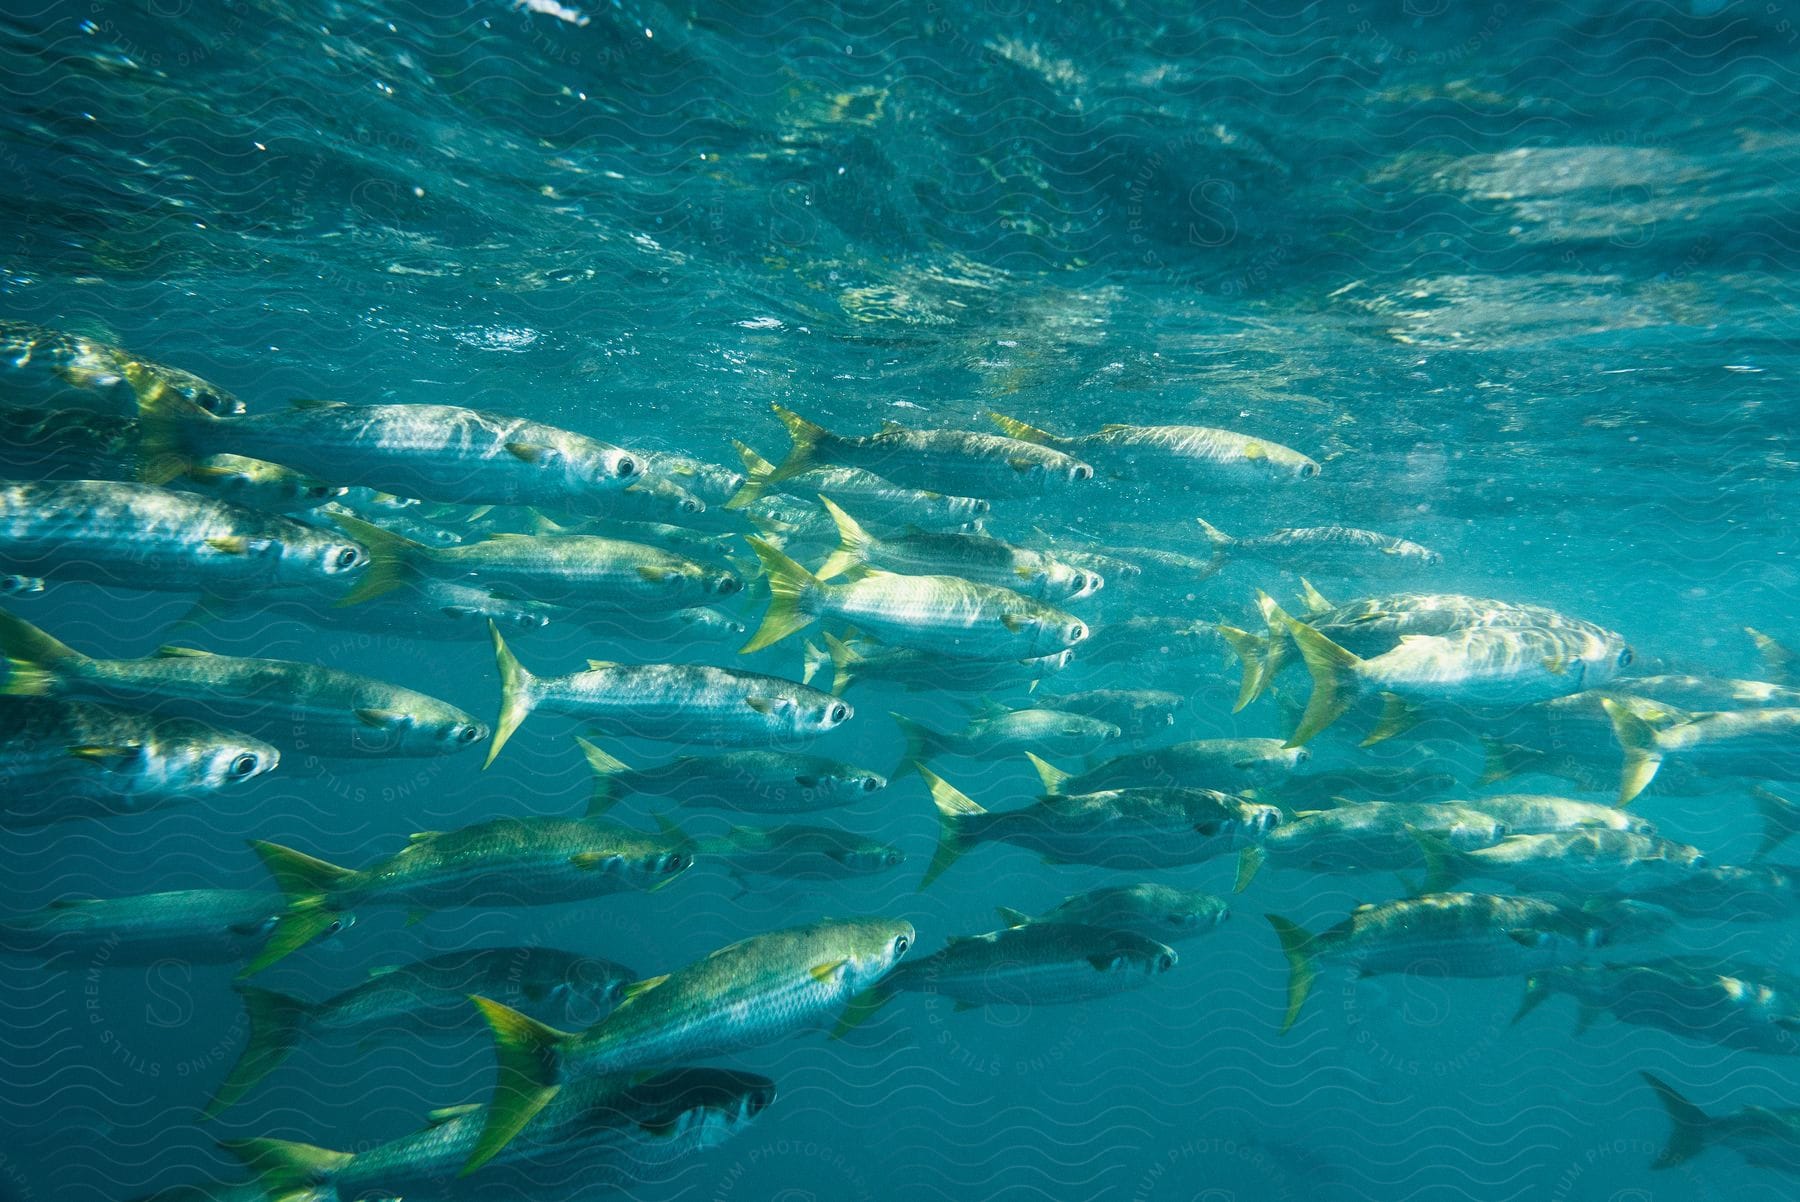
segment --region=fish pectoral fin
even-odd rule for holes
[[[153,654],[153,658],[180,658],[209,656],[213,653],[193,648],[174,646],[161,646]]]
[[[365,725],[373,728],[384,729],[399,725],[405,720],[406,715],[398,711],[387,709],[369,707],[356,709],[354,713],[357,719]]]
[[[1008,460],[1008,465],[1016,472],[1022,474],[1029,472],[1035,465],[1031,459],[1022,456]]]
[[[205,540],[205,545],[223,554],[242,555],[248,552],[250,545],[250,541],[247,537],[239,535],[211,537]]]
[[[841,969],[849,963],[847,958],[814,965],[809,971],[813,979],[822,982],[828,981]]]
[[[598,869],[607,863],[616,861],[617,857],[609,853],[597,851],[585,851],[572,854],[569,862],[575,867],[584,871],[592,871]]]
[[[1264,459],[1268,458],[1268,452],[1260,443],[1250,442],[1245,445],[1243,453],[1245,459],[1253,460]]]
[[[1017,634],[1026,628],[1027,620],[1017,614],[1003,614],[1000,619],[1001,623],[1011,632]]]
[[[423,842],[438,838],[443,833],[436,831],[421,831],[409,834],[408,839],[409,844]]]
[[[428,1126],[436,1127],[460,1117],[477,1112],[481,1109],[481,1103],[466,1103],[432,1110],[427,1115]]]
[[[347,402],[315,398],[292,398],[289,402],[290,408],[299,411],[303,411],[347,407]]]
[[[547,448],[536,444],[514,442],[506,444],[506,450],[521,461],[534,464],[540,462],[547,454]]]
[[[655,583],[660,583],[680,574],[671,568],[649,565],[639,565],[636,569],[637,575],[644,580]]]
[[[745,698],[745,703],[752,709],[761,714],[770,715],[785,707],[788,703],[786,699],[757,696],[749,696]]]
[[[622,987],[620,996],[621,1003],[630,1001],[639,996],[661,985],[669,979],[668,973],[628,983]]]
[[[1525,948],[1535,950],[1541,948],[1544,943],[1544,936],[1542,932],[1529,929],[1509,929],[1504,932],[1507,937]]]
[[[122,758],[135,756],[142,751],[141,744],[127,743],[120,745],[83,744],[70,747],[68,751],[69,755],[103,767],[115,767]]]
[[[1568,661],[1561,657],[1546,657],[1542,662],[1547,671],[1554,675],[1560,676],[1566,674],[1568,667]]]
[[[609,661],[593,660],[591,659],[587,661],[589,671],[600,671],[609,669],[615,666],[615,661]]]

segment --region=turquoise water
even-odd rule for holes
[[[679,452],[736,469],[735,438],[777,461],[788,445],[774,403],[847,434],[901,425],[986,430],[991,409],[1067,434],[1114,422],[1229,427],[1317,459],[1317,479],[1193,489],[1148,479],[1097,502],[997,498],[988,528],[1007,539],[1209,553],[1194,516],[1236,535],[1338,523],[1418,540],[1444,561],[1414,576],[1315,575],[1241,560],[1188,587],[1110,587],[1078,614],[1097,630],[1142,615],[1255,625],[1255,588],[1290,604],[1304,574],[1334,601],[1409,588],[1544,605],[1622,633],[1642,670],[1769,678],[1743,626],[1795,643],[1796,416],[1797,18],[1784,4],[1021,5],[574,6],[561,14],[518,7],[99,1],[0,14],[0,294],[5,316],[117,344],[202,375],[265,412],[295,397],[462,405],[531,417],[649,452]],[[1670,1079],[1709,1111],[1800,1104],[1789,1062],[1604,1019],[1578,1033],[1567,997],[1512,1026],[1519,982],[1417,974],[1323,983],[1294,1031],[1279,1035],[1285,967],[1264,911],[1318,928],[1403,891],[1391,875],[1282,872],[1260,876],[1219,932],[1180,945],[1181,964],[1147,988],[1083,1004],[954,1012],[944,998],[905,996],[842,1042],[809,1035],[726,1059],[778,1081],[780,1099],[742,1134],[633,1193],[646,1198],[1590,1199],[1786,1197],[1792,1180],[1721,1151],[1653,1174],[1667,1123],[1639,1070]],[[345,1149],[404,1135],[428,1109],[485,1097],[493,1075],[488,1036],[306,1047],[216,1123],[196,1118],[245,1038],[230,968],[174,958],[143,968],[9,966],[0,1054],[0,1197],[127,1198],[227,1170],[215,1141],[267,1134]],[[908,917],[924,951],[1125,876],[986,846],[921,893],[938,822],[915,776],[834,817],[908,852],[900,871],[847,882],[738,885],[704,864],[666,890],[548,908],[372,914],[258,982],[319,998],[385,964],[465,947],[543,941],[661,974],[735,939],[828,914]],[[579,813],[592,780],[564,719],[533,719],[487,773],[470,754],[309,777],[277,771],[239,802],[7,834],[7,910],[160,889],[265,886],[250,837],[360,865],[425,832],[508,814]],[[492,718],[499,688],[484,640],[426,641],[259,613],[178,627],[194,596],[56,584],[12,610],[90,652],[140,656],[169,641],[369,671]],[[1147,643],[1115,664],[1073,666],[1041,689],[1161,686],[1188,698],[1170,738],[1287,735],[1293,716],[1270,698],[1233,714],[1238,666],[1219,645],[1182,657]],[[1727,864],[1749,862],[1760,837],[1747,781],[1638,801],[1660,830]],[[903,748],[890,709],[952,728],[974,698],[857,684],[853,722],[808,749],[891,771]],[[1375,762],[1450,771],[1467,794],[1482,762],[1468,730],[1360,750],[1351,720],[1313,743],[1313,768]],[[514,645],[534,671],[667,653],[555,625]],[[1792,923],[1683,925],[1675,946],[1792,965]],[[1037,790],[1028,763],[944,757],[935,769],[979,802],[1006,809]],[[739,660],[736,638],[688,642],[671,657],[799,676],[803,638]],[[1153,877],[1230,895],[1229,856]],[[666,758],[668,744],[607,739],[633,766]],[[765,603],[755,586],[725,606],[753,628]],[[617,815],[647,830],[657,807],[638,798]],[[579,1196],[562,1176],[532,1196]]]

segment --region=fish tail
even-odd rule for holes
[[[1441,837],[1431,832],[1408,828],[1418,845],[1425,866],[1425,875],[1413,893],[1418,894],[1445,892],[1463,878],[1463,866],[1459,861],[1454,849]]]
[[[1800,831],[1800,805],[1759,785],[1750,790],[1756,799],[1763,824],[1763,838],[1756,854],[1760,858],[1774,851],[1788,839]]]
[[[825,651],[809,640],[804,644],[801,683],[809,684],[822,666],[830,660],[830,656]]]
[[[354,1154],[330,1150],[298,1142],[261,1137],[242,1140],[221,1141],[220,1146],[237,1158],[249,1170],[262,1192],[257,1196],[269,1198],[309,1198],[321,1195],[318,1187],[332,1180],[355,1159]]]
[[[1305,577],[1300,578],[1301,589],[1300,600],[1310,616],[1315,616],[1331,611],[1335,606],[1316,589]]]
[[[1234,886],[1234,893],[1241,893],[1247,888],[1266,862],[1267,854],[1264,848],[1259,845],[1243,848],[1239,854],[1237,870]]]
[[[810,624],[815,617],[806,611],[807,597],[821,584],[817,577],[765,540],[752,536],[746,539],[764,566],[770,591],[769,605],[762,624],[739,654],[749,654],[772,645]]]
[[[1203,536],[1207,539],[1211,553],[1203,578],[1210,577],[1219,571],[1230,557],[1231,551],[1238,540],[1197,516],[1194,520]]]
[[[1049,795],[1056,795],[1061,793],[1067,781],[1071,778],[1072,774],[1057,767],[1033,753],[1025,752],[1026,756],[1032,765],[1038,776],[1045,793]]]
[[[732,445],[738,452],[745,466],[745,483],[723,504],[726,510],[740,510],[750,505],[762,496],[776,471],[776,467],[742,441],[733,440]]]
[[[813,465],[819,443],[832,436],[825,428],[778,404],[771,407],[787,429],[791,442],[791,449],[781,464],[763,476],[764,487],[776,484],[800,474]]]
[[[1036,444],[1047,445],[1055,441],[1055,437],[1044,430],[1034,427],[1024,422],[995,412],[989,412],[988,417],[1007,437]]]
[[[557,1079],[560,1068],[560,1048],[572,1037],[490,999],[475,996],[473,1000],[494,1035],[497,1063],[496,1081],[481,1134],[460,1174],[465,1176],[475,1171],[501,1151],[562,1088]]]
[[[355,878],[358,873],[272,842],[253,840],[249,843],[288,900],[288,909],[277,920],[261,951],[238,973],[239,980],[255,974],[344,924],[344,915],[330,904],[330,894]]]
[[[71,649],[29,622],[0,610],[0,654],[6,661],[7,672],[0,684],[0,696],[41,696],[55,693],[64,669],[86,661],[88,657]]]
[[[1294,1025],[1313,986],[1317,973],[1313,958],[1314,937],[1296,924],[1277,915],[1269,914],[1265,918],[1275,930],[1289,965],[1286,1010],[1281,1030],[1284,1034]]]
[[[937,848],[920,886],[921,890],[927,888],[953,864],[967,850],[968,842],[964,828],[969,820],[988,813],[985,809],[922,765],[914,766],[929,788],[933,803],[939,815],[940,830]]]
[[[830,499],[820,495],[819,500],[835,523],[839,538],[839,544],[816,573],[819,579],[826,580],[867,563],[873,541],[866,530]]]
[[[496,624],[490,619],[490,627],[501,684],[501,703],[489,752],[483,768],[490,766],[506,742],[534,708],[538,698],[536,678],[520,663],[507,646]]]
[[[429,554],[429,547],[353,516],[341,514],[333,516],[335,523],[369,552],[370,562],[357,584],[338,603],[341,607],[359,604],[399,588],[412,578],[415,557]]]
[[[1624,758],[1617,804],[1621,806],[1627,805],[1651,783],[1661,766],[1663,754],[1657,742],[1656,731],[1628,707],[1610,698],[1602,698],[1602,705],[1611,721]]]
[[[1313,678],[1313,690],[1300,723],[1286,743],[1288,747],[1301,746],[1341,717],[1354,701],[1358,686],[1357,671],[1363,661],[1314,629],[1290,618],[1287,627]]]
[[[1671,1126],[1668,1144],[1651,1165],[1651,1169],[1664,1169],[1683,1163],[1703,1151],[1715,1121],[1662,1080],[1647,1072],[1639,1072],[1655,1093],[1667,1113]]]
[[[303,1036],[314,1011],[312,1005],[302,1000],[274,991],[240,984],[239,991],[243,999],[250,1032],[245,1048],[202,1112],[203,1119],[211,1120],[241,1099],[259,1082],[284,1061]]]
[[[905,749],[899,761],[889,775],[890,781],[899,780],[908,772],[930,757],[939,749],[942,739],[941,733],[921,722],[898,713],[891,713],[905,741]]]
[[[855,995],[849,1000],[842,1015],[830,1034],[832,1039],[839,1039],[869,1020],[893,998],[897,991],[890,977]]]
[[[1771,678],[1780,683],[1790,683],[1793,679],[1796,668],[1800,666],[1800,657],[1778,641],[1757,629],[1746,626],[1743,631],[1751,639]]]
[[[1367,747],[1394,737],[1411,729],[1421,721],[1423,716],[1418,710],[1396,695],[1390,693],[1383,695],[1383,710],[1374,727],[1359,746]]]
[[[1526,978],[1524,991],[1519,1008],[1511,1020],[1511,1025],[1516,1025],[1546,1000],[1552,991],[1547,974],[1534,974]]]
[[[1255,700],[1266,686],[1265,663],[1268,642],[1239,628],[1221,623],[1216,628],[1229,647],[1239,658],[1243,666],[1243,674],[1238,695],[1232,712],[1239,712]]]
[[[854,665],[862,659],[861,655],[844,641],[826,632],[823,637],[828,649],[834,668],[834,677],[831,690],[834,696],[841,696],[855,680]]]
[[[1521,745],[1507,743],[1490,736],[1483,736],[1481,740],[1484,754],[1484,765],[1482,773],[1477,782],[1478,786],[1485,786],[1509,778],[1527,770],[1545,758],[1542,752]]]
[[[586,817],[594,817],[605,813],[617,800],[615,792],[617,774],[629,771],[629,767],[587,739],[577,737],[576,741],[582,750],[595,777],[594,791],[586,812]]]
[[[222,420],[156,378],[148,376],[141,380],[131,379],[138,401],[136,463],[138,480],[151,484],[165,484],[190,471],[198,461],[184,437],[186,428]]]

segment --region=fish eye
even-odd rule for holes
[[[1632,649],[1628,647],[1621,650],[1618,655],[1616,662],[1618,667],[1622,669],[1630,666],[1634,660],[1634,653]]]
[[[1088,635],[1088,630],[1084,623],[1075,622],[1068,627],[1066,632],[1067,640],[1071,643],[1083,641]]]
[[[1309,461],[1303,464],[1300,470],[1300,474],[1301,478],[1313,478],[1318,476],[1320,472],[1320,468],[1318,464]]]
[[[863,791],[867,793],[872,793],[878,791],[882,786],[882,782],[873,776],[863,778],[861,785]]]
[[[1220,833],[1222,824],[1215,820],[1207,820],[1195,824],[1193,829],[1196,833],[1204,837],[1213,837]]]
[[[1084,464],[1077,464],[1073,469],[1071,475],[1073,480],[1082,481],[1087,480],[1092,478],[1094,473],[1091,466]]]
[[[1175,958],[1172,954],[1166,953],[1157,955],[1156,965],[1158,972],[1166,972],[1172,969],[1175,964]]]
[[[362,554],[359,548],[352,546],[339,547],[331,561],[337,570],[346,570],[356,566],[361,560]]]
[[[725,574],[718,579],[716,591],[721,595],[733,595],[742,589],[742,583],[736,576]]]
[[[620,478],[626,478],[636,475],[639,470],[639,466],[633,457],[625,455],[619,458],[615,466],[615,475]]]
[[[839,703],[833,705],[828,715],[828,720],[834,724],[844,722],[850,715],[850,710],[845,704]]]
[[[971,507],[971,511],[978,515],[985,515],[991,512],[991,503],[984,499],[976,499]]]
[[[683,499],[680,504],[680,508],[684,513],[695,514],[705,511],[704,503],[697,498],[689,497]]]
[[[333,496],[336,490],[327,485],[317,485],[305,488],[304,495],[307,499],[323,500]]]
[[[465,725],[460,728],[455,736],[458,742],[465,744],[470,744],[478,740],[482,735],[481,727],[474,725]]]
[[[246,752],[237,756],[232,762],[229,768],[229,775],[235,779],[243,779],[255,774],[260,762],[259,758],[253,753]]]
[[[907,936],[903,934],[896,937],[893,943],[893,953],[895,957],[905,956],[911,945],[911,942]]]
[[[1305,748],[1296,748],[1294,760],[1295,764],[1303,764],[1310,760],[1311,754],[1309,750]]]

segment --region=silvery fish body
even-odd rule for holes
[[[886,981],[885,989],[950,996],[961,1008],[995,1004],[1025,1006],[1063,1004],[1113,995],[1144,986],[1176,966],[1178,954],[1163,943],[1133,931],[1056,922],[1035,922],[980,935],[953,937],[942,950],[900,966]]]
[[[242,414],[246,407],[237,397],[189,372],[161,364],[100,340],[13,320],[0,320],[0,404],[36,408],[74,407],[121,414],[133,412],[145,394],[169,393],[214,414]]]
[[[82,898],[62,900],[38,911],[0,918],[0,952],[39,959],[56,966],[138,966],[170,959],[199,963],[231,963],[250,957],[274,927],[287,902],[280,894],[268,890],[196,889],[109,898]]]

